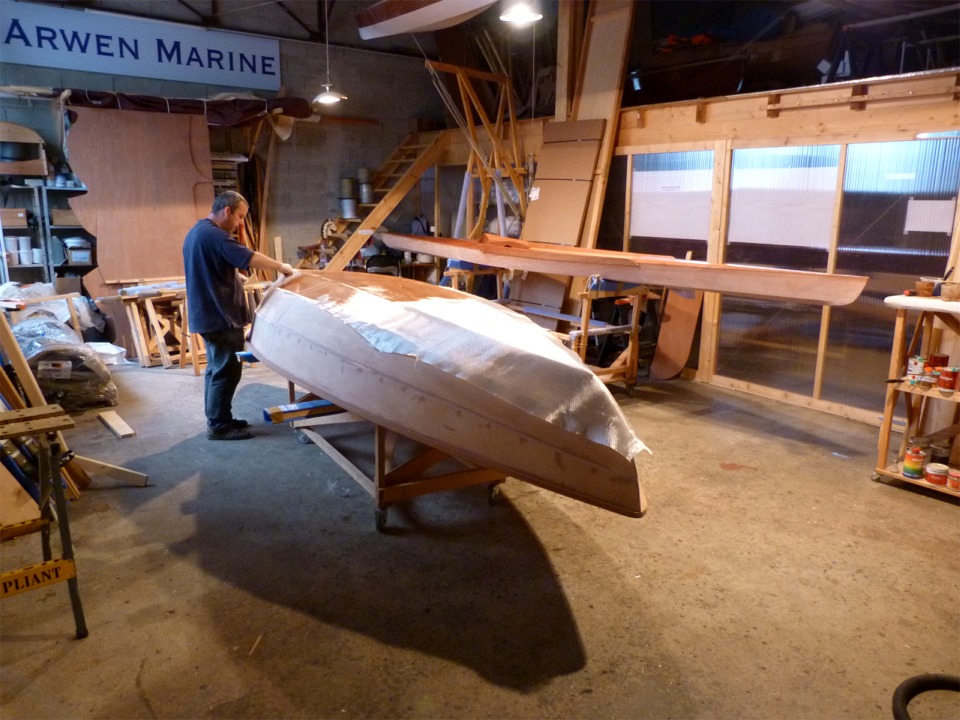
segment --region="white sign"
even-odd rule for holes
[[[630,223],[630,235],[634,237],[651,237],[685,239],[708,241],[710,226],[712,169],[698,170],[647,170],[633,173]]]
[[[226,86],[273,90],[280,88],[279,40],[193,27],[173,23],[125,17],[106,13],[0,0],[0,60],[7,63]]]
[[[905,221],[904,234],[911,232],[929,232],[950,234],[952,230],[956,201],[952,199],[946,200],[922,200],[910,197],[908,201]]]

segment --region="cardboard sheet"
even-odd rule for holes
[[[575,141],[547,143],[542,146],[537,164],[536,175],[536,181],[550,179],[592,181],[600,145],[599,140]]]
[[[578,243],[591,183],[572,180],[538,180],[534,184],[530,195],[526,220],[521,237],[526,240],[574,246]]]

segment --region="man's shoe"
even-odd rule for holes
[[[251,426],[249,422],[243,419],[237,419],[235,418],[230,421],[230,427],[237,429],[245,429]]]
[[[253,434],[248,429],[229,426],[220,430],[208,429],[207,434],[208,439],[215,440],[243,440],[252,438]]]

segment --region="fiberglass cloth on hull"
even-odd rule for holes
[[[258,313],[272,304],[282,304],[282,293],[295,293],[354,331],[378,352],[399,354],[415,358],[471,384],[525,412],[612,449],[629,459],[647,448],[633,432],[620,409],[602,382],[558,339],[526,317],[484,299],[447,288],[389,276],[347,272],[307,271],[292,277],[265,296]]]

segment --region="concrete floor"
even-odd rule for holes
[[[299,444],[288,427],[258,425],[256,439],[238,443],[209,442],[203,434],[202,380],[183,370],[117,368],[121,416],[138,431],[134,438],[116,440],[88,410],[66,436],[76,452],[150,474],[150,487],[133,489],[100,477],[71,507],[80,589],[91,635],[75,640],[65,584],[6,599],[0,608],[0,716],[7,718],[890,718],[890,696],[903,679],[924,672],[960,673],[960,518],[955,500],[921,488],[872,483],[876,428],[687,382],[644,385],[635,399],[617,394],[628,416],[654,452],[640,462],[651,511],[641,521],[622,518],[516,481],[507,481],[501,504],[490,507],[482,488],[435,494],[391,510],[388,533],[376,532],[371,499],[313,445]],[[237,399],[237,413],[256,420],[264,407],[286,402],[285,384],[264,367],[247,369]],[[924,694],[909,706],[914,718],[960,717],[956,694]],[[38,535],[3,544],[3,570],[39,560]]]

